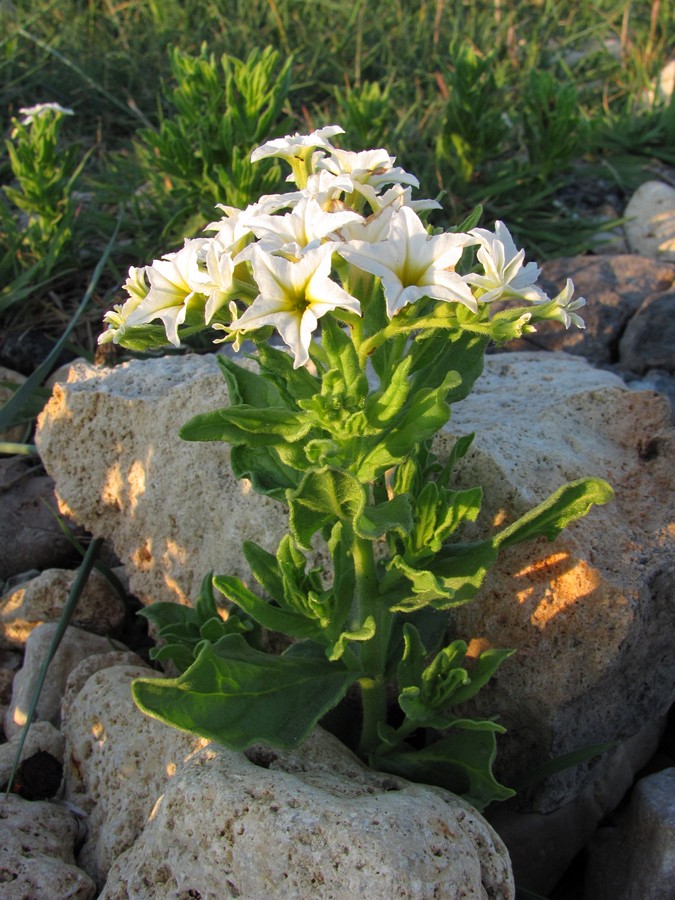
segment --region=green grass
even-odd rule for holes
[[[582,0],[573,7],[561,0],[510,3],[373,0],[222,0],[97,2],[82,0],[22,0],[21,4],[0,0],[0,125],[7,136],[20,107],[51,100],[76,111],[63,122],[59,137],[64,155],[74,148],[82,162],[59,209],[67,209],[67,241],[57,255],[51,242],[18,240],[27,214],[13,203],[20,180],[7,150],[0,155],[0,259],[6,260],[0,292],[3,327],[53,327],[54,293],[63,312],[74,309],[122,211],[121,229],[94,306],[96,316],[109,304],[128,267],[173,248],[212,219],[215,202],[240,205],[280,186],[280,169],[272,164],[251,169],[246,161],[251,148],[268,137],[339,121],[351,149],[384,146],[421,179],[420,196],[444,196],[435,224],[456,224],[480,202],[485,210],[483,225],[503,218],[531,255],[540,258],[584,251],[598,230],[601,201],[607,193],[620,201],[662,165],[675,165],[675,105],[646,107],[641,97],[673,51],[673,0]],[[50,225],[42,215],[38,238],[50,235]]]

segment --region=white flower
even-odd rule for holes
[[[266,215],[251,216],[248,220],[249,226],[259,240],[259,248],[268,253],[278,253],[291,257],[298,257],[319,245],[322,240],[346,224],[363,220],[360,214],[351,210],[336,212],[325,212],[317,201],[309,197],[304,197],[291,212],[282,216]],[[250,246],[239,256],[237,261],[249,258],[255,244]]]
[[[269,141],[254,150],[251,155],[251,161],[255,162],[263,158],[280,157],[289,160],[296,158],[306,159],[307,155],[313,150],[317,148],[333,149],[328,139],[335,135],[344,133],[344,129],[336,125],[330,125],[315,131],[308,135],[303,135],[298,133]]]
[[[128,317],[141,303],[148,293],[149,287],[146,276],[147,267],[131,267],[124,288],[130,296],[124,304],[117,304],[103,316],[103,320],[108,328],[98,337],[98,345],[110,342],[119,343],[125,332]]]
[[[463,247],[472,242],[470,235],[459,233],[449,233],[433,236],[428,235],[419,217],[409,207],[403,207],[393,213],[387,240],[372,244],[357,240],[338,248],[338,252],[351,264],[381,278],[389,317],[393,317],[404,306],[424,297],[463,304],[473,311],[477,312],[477,303],[471,291],[454,269],[462,254]]]
[[[353,181],[356,190],[363,190],[363,186],[369,186],[375,190],[384,184],[398,183],[411,185],[415,187],[420,186],[417,178],[399,167],[394,167],[395,157],[391,157],[384,148],[358,152],[349,151],[333,148],[330,156],[317,161],[317,168],[326,170],[335,175],[348,174]]]
[[[483,265],[484,274],[471,273],[464,276],[464,281],[481,289],[480,301],[484,303],[492,302],[503,297],[521,298],[533,302],[541,302],[545,297],[544,292],[534,285],[540,273],[539,267],[533,262],[523,266],[524,250],[518,251],[506,226],[500,221],[496,221],[494,234],[482,228],[476,228],[468,233],[480,244],[477,254],[478,261]]]
[[[21,124],[27,126],[31,124],[34,119],[40,118],[53,113],[57,113],[63,115],[74,115],[73,109],[62,107],[60,104],[53,102],[42,103],[29,107],[23,107],[18,110],[22,115]]]
[[[572,300],[574,289],[573,281],[568,277],[565,287],[552,301],[556,306],[553,313],[546,317],[561,322],[568,329],[572,324],[581,329],[585,329],[585,323],[581,316],[575,313],[574,310],[581,308],[587,304],[585,298],[579,296],[576,300]],[[548,297],[545,301],[539,302],[548,302]]]
[[[215,240],[207,239],[187,240],[181,250],[166,255],[143,269],[131,269],[125,287],[131,296],[124,305],[116,307],[104,317],[110,329],[102,335],[100,342],[113,341],[118,344],[129,327],[151,324],[154,320],[162,320],[169,342],[179,347],[178,326],[184,323],[190,302],[194,299],[205,304],[206,325],[226,300],[232,286],[233,262],[230,254],[223,250]]]
[[[294,369],[308,362],[311,337],[321,316],[340,307],[360,315],[360,303],[329,278],[334,244],[327,243],[307,252],[299,261],[292,262],[282,257],[268,255],[255,244],[251,257],[254,278],[261,292],[249,308],[229,326],[229,330],[245,332],[268,325],[274,326],[294,355]]]

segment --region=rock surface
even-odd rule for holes
[[[557,322],[542,322],[537,327],[537,332],[524,340],[511,342],[505,349],[509,352],[530,349],[564,350],[569,353],[583,356],[595,365],[608,365],[619,361],[619,342],[628,324],[641,307],[673,288],[675,281],[675,267],[670,263],[648,259],[635,255],[615,255],[611,256],[579,256],[551,260],[544,263],[540,280],[543,288],[552,296],[563,289],[569,276],[573,279],[576,294],[586,298],[588,304],[580,311],[587,327],[583,330],[561,328]],[[657,367],[658,363],[649,361],[649,354],[643,351],[642,364],[648,368]]]
[[[506,549],[474,601],[452,614],[453,634],[473,641],[474,647],[511,647],[517,650],[475,700],[472,711],[498,716],[509,732],[500,740],[499,768],[507,785],[548,759],[601,742],[626,739],[667,712],[673,700],[675,652],[672,641],[673,603],[672,584],[675,567],[673,532],[675,434],[667,401],[656,393],[628,391],[619,378],[565,354],[523,354],[493,356],[469,400],[456,406],[449,427],[455,435],[476,431],[477,436],[460,472],[460,486],[483,484],[486,499],[475,530],[482,533],[527,511],[564,483],[587,475],[608,479],[615,491],[614,501],[573,524],[551,545],[544,539]],[[588,766],[581,766],[546,780],[522,796],[529,810],[547,813],[569,801],[588,777]],[[450,444],[447,432],[438,445]]]
[[[591,779],[574,798],[551,813],[519,812],[513,802],[494,804],[487,812],[487,818],[503,839],[509,851],[514,871],[514,879],[518,886],[547,897],[575,858],[595,833],[598,823],[606,817],[608,812],[617,807],[633,783],[635,772],[641,769],[654,753],[662,733],[662,721],[648,725],[618,747],[605,753],[594,768]],[[596,895],[591,892],[584,900],[597,900]]]
[[[670,291],[646,299],[636,314],[628,323],[619,343],[619,353],[621,365],[641,375],[651,368],[663,370],[671,374],[675,374],[675,291]]]
[[[22,761],[41,751],[48,753],[63,764],[65,740],[60,731],[55,728],[51,723],[43,721],[33,722],[29,730],[19,759]],[[17,733],[13,738],[0,746],[0,788],[5,787],[11,774],[21,735]]]
[[[34,578],[14,588],[0,599],[0,647],[8,649],[23,647],[32,629],[48,621],[58,621],[77,575],[77,571],[51,568],[44,571]],[[71,621],[73,625],[98,634],[110,634],[120,627],[124,619],[125,609],[121,599],[110,586],[105,577],[96,571],[92,571],[81,594]]]
[[[386,900],[396,897],[424,900],[430,897],[506,900],[515,896],[508,855],[498,836],[475,810],[446,791],[418,785],[368,770],[336,739],[318,729],[299,750],[280,752],[261,747],[251,748],[245,756],[212,744],[189,758],[170,779],[137,840],[113,864],[100,897],[109,900],[145,896],[150,884],[156,899],[195,896],[217,900],[228,897],[265,898],[327,898],[343,900],[359,897]],[[156,777],[166,779],[165,760],[144,752],[144,734],[130,728],[124,742],[126,760],[142,757],[147,767],[154,758]],[[108,688],[114,678],[123,683],[123,669],[108,669]],[[147,800],[152,794],[144,790],[147,780],[140,773],[137,782]],[[92,686],[97,676],[84,687],[83,693],[103,689]],[[98,768],[89,758],[83,765],[86,770]]]
[[[57,506],[52,478],[37,473],[35,466],[20,458],[13,457],[0,460],[0,495],[3,513],[0,517],[0,582],[8,580],[11,576],[30,570],[65,565],[77,555],[58,523],[56,516]]]
[[[166,783],[186,757],[206,743],[202,739],[180,732],[142,714],[133,703],[130,690],[131,678],[138,676],[148,677],[148,668],[124,665],[106,668],[94,673],[68,704],[63,729],[66,739],[65,798],[89,814],[87,837],[78,857],[79,863],[101,887],[106,878],[110,866],[120,853],[132,846],[151,815],[154,806]]]
[[[625,230],[629,246],[633,252],[654,259],[675,262],[675,188],[661,181],[647,181],[638,188],[630,199],[624,214],[626,219]]]
[[[73,847],[78,830],[76,819],[65,809],[47,802],[29,802],[14,795],[4,796],[0,798],[0,892],[4,900],[37,900],[41,898],[67,898],[71,900],[89,900],[97,895],[93,881],[74,864]]]
[[[590,859],[587,869],[586,896],[595,900],[670,900],[675,894],[675,767],[641,779],[635,787],[628,810],[611,825],[600,829],[591,844]]]
[[[229,446],[217,443],[187,443],[178,438],[179,427],[194,415],[228,404],[227,387],[213,356],[190,356],[134,361],[108,371],[79,362],[71,369],[68,383],[56,385],[52,399],[40,419],[38,441],[42,459],[49,470],[58,471],[60,505],[96,536],[110,537],[129,574],[130,589],[145,604],[166,599],[186,603],[197,596],[204,574],[213,569],[246,578],[249,574],[240,546],[243,535],[272,551],[286,520],[279,503],[254,493],[246,483],[236,482],[229,468]],[[72,454],[72,427],[79,432],[78,454]]]
[[[109,652],[112,647],[108,639],[71,626],[66,629],[59,646],[50,664],[47,676],[35,712],[36,719],[50,722],[58,727],[61,719],[60,713],[61,703],[68,676],[72,669],[86,657]],[[10,738],[22,729],[27,719],[28,711],[43,662],[47,657],[49,648],[58,625],[54,623],[45,623],[34,629],[28,638],[23,665],[14,678],[11,703],[5,714],[4,723],[5,735]]]

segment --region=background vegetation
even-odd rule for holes
[[[588,249],[607,222],[622,211],[624,197],[646,178],[671,177],[675,159],[675,104],[657,100],[648,90],[672,52],[672,0],[534,0],[420,0],[414,3],[401,0],[125,0],[0,0],[0,127],[6,139],[0,150],[0,328],[5,336],[34,326],[58,337],[81,298],[116,227],[120,228],[78,334],[80,352],[93,350],[102,311],[111,305],[128,268],[176,247],[216,217],[215,203],[242,205],[281,186],[281,168],[272,161],[248,166],[250,149],[270,137],[338,122],[347,130],[346,145],[354,149],[384,146],[421,179],[420,197],[442,195],[444,208],[435,224],[456,224],[479,202],[485,207],[483,225],[502,218],[533,257],[568,255]],[[58,120],[50,139],[17,126],[21,107],[53,101],[75,112]]]

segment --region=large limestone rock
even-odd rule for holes
[[[507,551],[476,601],[456,614],[451,627],[458,636],[474,640],[473,648],[490,645],[518,649],[474,705],[480,714],[497,715],[510,731],[501,742],[501,776],[508,782],[550,758],[592,744],[629,738],[648,722],[658,719],[672,702],[673,668],[671,580],[673,571],[673,453],[675,442],[667,401],[656,393],[629,391],[618,377],[592,368],[581,358],[551,353],[516,353],[491,356],[473,394],[455,408],[448,431],[437,443],[444,453],[457,435],[476,430],[476,441],[461,470],[461,484],[483,484],[486,502],[476,530],[485,533],[531,508],[567,481],[590,475],[604,477],[615,487],[616,499],[571,527],[554,545],[544,541]],[[249,576],[239,545],[245,537],[274,550],[286,524],[280,506],[232,480],[225,444],[185,444],[174,437],[180,424],[193,414],[227,403],[226,390],[213,356],[130,362],[111,372],[79,364],[56,390],[41,420],[37,441],[46,466],[55,478],[62,505],[95,534],[110,536],[129,570],[132,589],[146,601],[194,596],[208,569]],[[549,781],[526,797],[532,811],[546,813],[569,801],[590,777],[585,765]],[[78,433],[78,454],[72,453],[73,433]]]
[[[461,471],[460,484],[485,486],[484,506],[475,528],[478,533],[525,512],[564,483],[586,475],[606,478],[615,489],[615,499],[569,527],[552,545],[543,539],[506,550],[474,601],[452,615],[452,631],[480,646],[513,647],[517,652],[477,697],[473,710],[489,716],[497,713],[509,732],[500,742],[500,767],[507,784],[550,758],[605,741],[623,740],[666,713],[673,700],[675,653],[672,640],[674,552],[673,537],[675,432],[670,424],[668,402],[657,393],[628,391],[619,378],[563,354],[522,354],[493,356],[469,401],[457,406],[448,430],[454,435],[476,430],[476,439]],[[588,778],[588,766],[579,766],[534,787],[526,797],[531,809],[546,813],[567,802]],[[440,447],[451,443],[448,432],[439,441]]]
[[[416,785],[367,769],[337,740],[319,729],[299,750],[282,752],[262,747],[251,748],[245,756],[212,744],[191,756],[185,763],[167,751],[172,733],[150,720],[148,726],[138,729],[128,690],[130,671],[119,667],[93,677],[76,700],[67,728],[72,747],[79,739],[88,741],[89,753],[77,754],[79,769],[101,795],[106,786],[107,821],[96,820],[97,830],[119,833],[131,811],[133,821],[146,828],[113,863],[101,896],[107,900],[146,896],[149,884],[156,899],[195,896],[206,898],[244,897],[256,900],[308,897],[347,900],[357,896],[385,900],[395,896],[419,900],[430,897],[508,900],[515,895],[508,856],[501,840],[477,812],[447,791]],[[105,704],[109,692],[115,696],[117,717],[132,722],[134,727],[115,727]],[[112,756],[136,774],[123,793],[117,787],[128,777],[117,775]],[[128,807],[132,795],[141,794],[145,808],[143,819]],[[87,730],[85,708],[97,720],[95,740]],[[165,741],[148,747],[148,738],[160,728]],[[168,778],[175,763],[179,765],[173,778]]]
[[[70,371],[68,383],[58,384],[39,424],[39,452],[48,470],[58,473],[60,506],[95,535],[112,539],[116,552],[127,568],[131,590],[145,604],[165,599],[187,603],[196,596],[205,573],[213,569],[248,578],[249,573],[241,551],[241,541],[245,537],[273,550],[286,521],[279,503],[255,494],[247,484],[238,483],[230,472],[228,446],[220,443],[186,443],[178,438],[179,428],[194,415],[229,404],[227,388],[213,356],[186,356],[131,362],[109,371],[78,362]]]
[[[87,836],[78,857],[78,862],[101,887],[106,878],[109,867],[119,854],[131,847],[150,817],[157,799],[178,767],[191,753],[205,745],[204,740],[176,730],[142,714],[133,703],[130,688],[132,677],[149,677],[149,670],[142,666],[116,665],[94,673],[75,696],[69,691],[70,699],[64,711],[63,732],[66,738],[65,765],[65,798],[89,814]],[[75,670],[73,680],[81,680]]]

